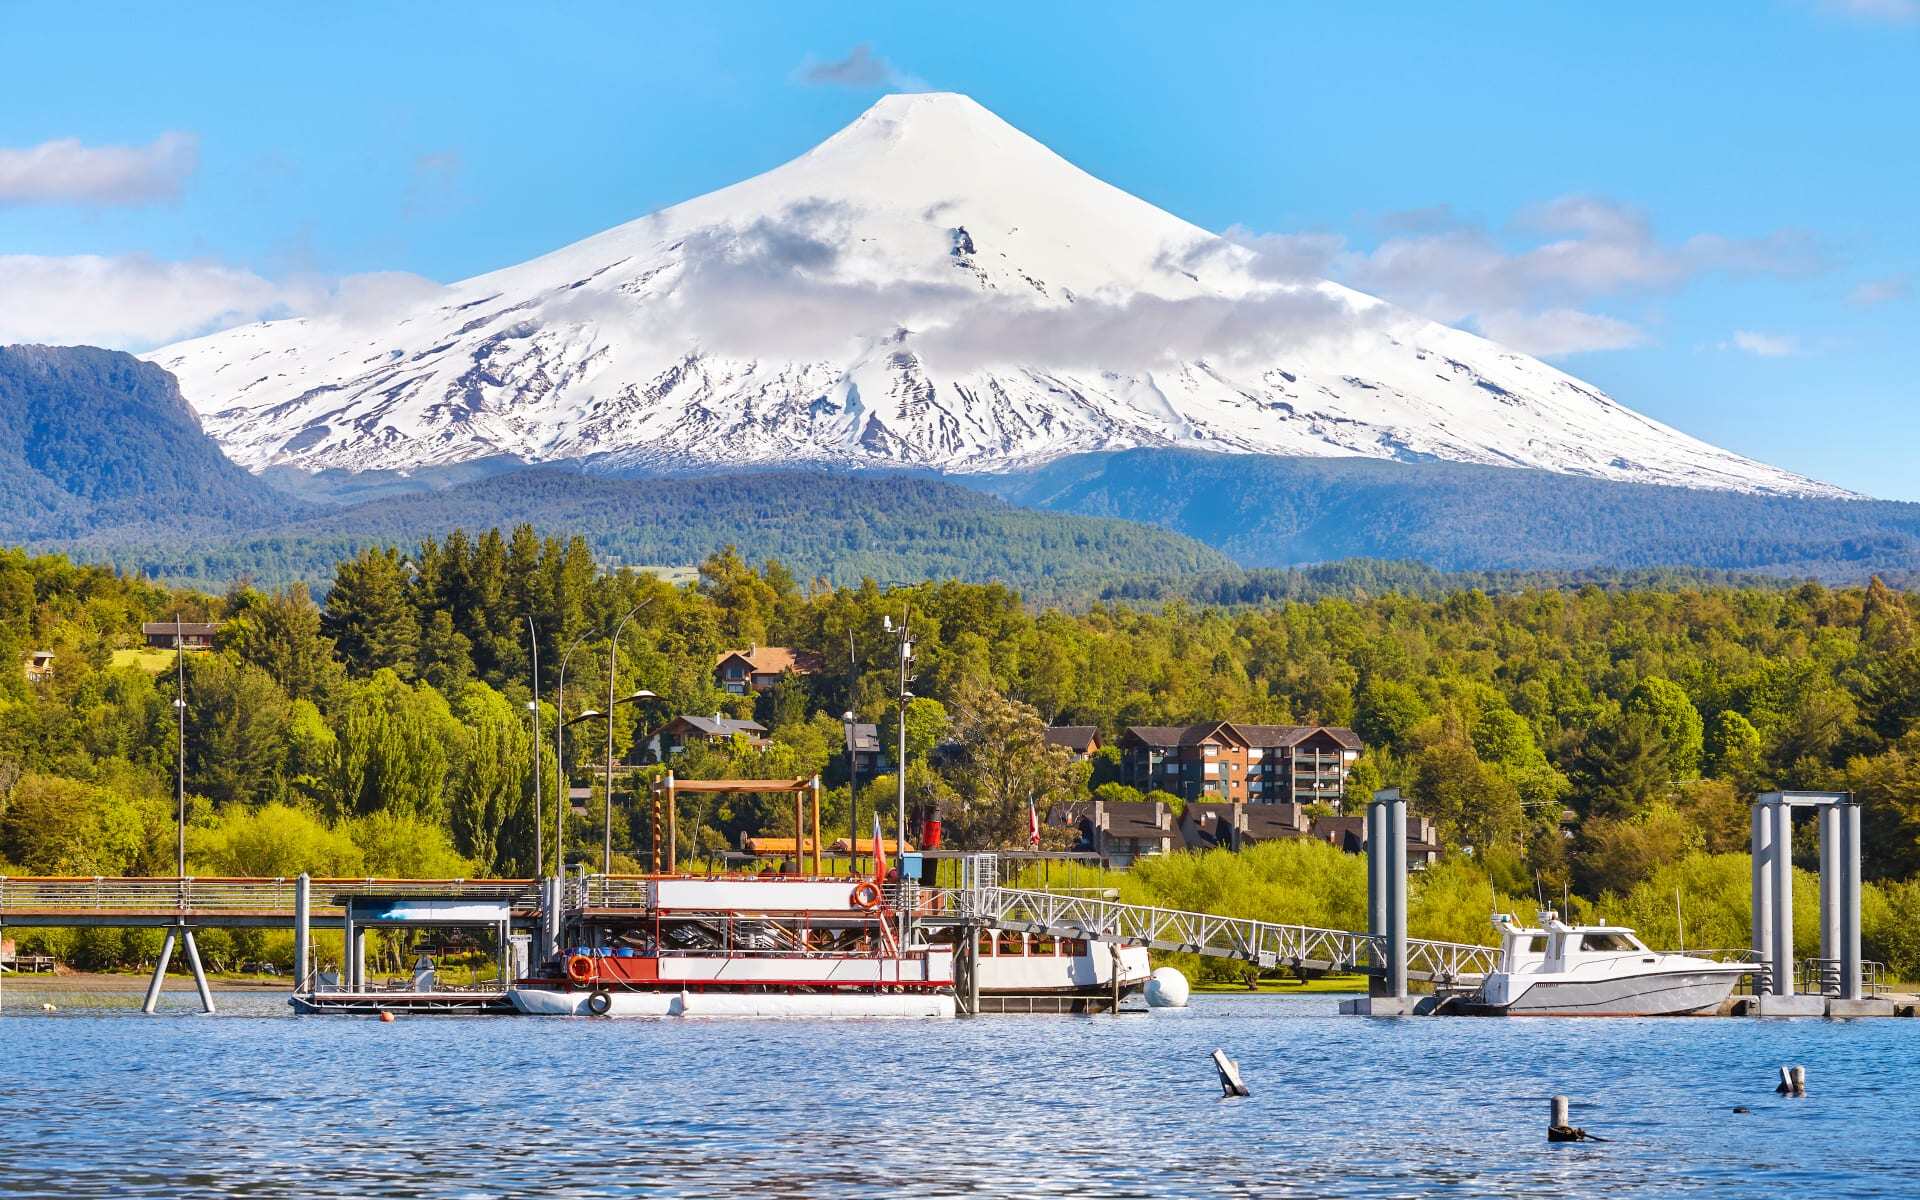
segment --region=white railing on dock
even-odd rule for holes
[[[1098,897],[984,885],[973,887],[922,890],[921,913],[943,913],[1013,931],[1144,946],[1156,950],[1241,959],[1265,967],[1290,966],[1329,971],[1364,971],[1385,960],[1387,939],[1369,934],[1122,903]],[[1498,966],[1499,947],[1420,939],[1407,939],[1408,978],[1447,983],[1477,980]]]

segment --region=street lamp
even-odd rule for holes
[[[587,640],[588,634],[582,634],[574,639],[563,655],[557,680],[556,701],[557,722],[555,730],[557,775],[561,792],[556,798],[556,844],[555,875],[560,876],[565,874],[564,855],[565,820],[570,804],[564,755],[566,726],[571,723],[564,718],[564,683],[572,654]]]
[[[652,597],[648,597],[630,608],[615,626],[609,644],[607,720],[607,742],[605,819],[603,849],[603,875],[611,874],[611,807],[613,780],[613,747],[614,735],[611,715],[616,704],[615,694],[619,638],[629,620],[651,603]],[[629,700],[639,698],[642,694],[637,691]],[[647,692],[646,696],[651,697],[653,693]]]
[[[176,612],[175,631],[176,670],[177,674],[176,695],[173,704],[176,710],[178,729],[177,752],[177,874],[181,887],[184,906],[185,868],[185,727],[186,705],[185,696],[183,627],[180,617]]]
[[[564,728],[592,720],[606,720],[609,728],[608,747],[609,758],[605,777],[603,867],[603,874],[610,874],[611,852],[612,742],[610,712],[588,708],[562,724]],[[645,689],[637,689],[630,694],[615,701],[615,705],[641,702],[658,698],[655,692]]]
[[[896,854],[904,854],[906,825],[907,705],[912,696],[907,686],[912,679],[908,672],[913,653],[908,614],[903,614],[902,621],[897,630],[889,615],[883,615],[883,627],[886,632],[896,634],[898,643],[898,678],[897,697],[899,717],[897,769],[897,815],[896,826],[897,839]],[[904,881],[905,873],[902,869],[901,876]]]
[[[850,819],[849,862],[849,875],[853,874],[857,863],[857,842],[859,830],[858,810],[858,771],[857,718],[853,711],[849,710],[842,714],[849,759]]]
[[[537,629],[533,618],[530,614],[527,618],[532,660],[532,697],[527,706],[532,718],[532,755],[535,797],[534,817],[535,833],[535,878],[540,877],[544,869],[542,782],[540,709],[539,704],[539,657]]]

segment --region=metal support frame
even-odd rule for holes
[[[212,1014],[217,1011],[198,951],[193,928],[183,924],[167,928],[158,960],[143,1001],[141,1011],[150,1015],[156,1012],[167,972],[177,944],[182,947],[195,983],[203,1013]]]
[[[1860,1000],[1864,989],[1860,953],[1861,912],[1859,806],[1850,792],[1781,791],[1757,796],[1752,808],[1752,947],[1768,964],[1768,995],[1791,999],[1795,994],[1792,849],[1792,810],[1797,807],[1814,808],[1818,814],[1819,858],[1820,960],[1838,967],[1838,999]]]

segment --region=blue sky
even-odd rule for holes
[[[738,5],[334,5],[286,16],[275,6],[0,6],[0,340],[93,341],[139,349],[226,323],[324,302],[369,273],[404,272],[446,281],[509,264],[775,165],[826,137],[886,91],[927,87],[965,92],[1088,170],[1198,224],[1316,253],[1334,277],[1535,351],[1644,412],[1726,447],[1878,496],[1920,500],[1920,370],[1920,0],[1784,0],[1746,5],[1196,5]]]

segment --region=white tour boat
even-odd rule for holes
[[[1749,966],[1648,949],[1629,928],[1608,925],[1578,926],[1565,924],[1554,911],[1541,912],[1539,928],[1523,926],[1507,913],[1494,917],[1502,936],[1501,968],[1486,977],[1479,995],[1467,1006],[1474,1011],[1505,1015],[1558,1016],[1654,1016],[1709,1015],[1717,1011]]]
[[[1119,992],[1126,995],[1143,989],[1152,972],[1148,952],[1144,947],[1122,946],[1028,933],[987,931],[980,934],[980,989],[983,999],[999,998],[1060,997],[1109,998],[1115,993],[1115,973],[1119,974]]]
[[[952,1017],[956,1011],[952,946],[901,946],[896,918],[873,880],[766,877],[668,878],[634,881],[634,891],[621,902],[584,910],[569,930],[572,951],[549,963],[541,974],[516,981],[507,996],[518,1012],[537,1015],[667,1016]]]

